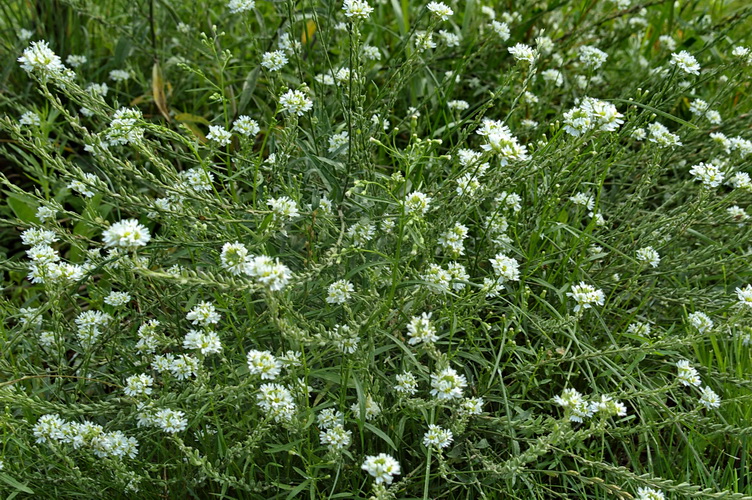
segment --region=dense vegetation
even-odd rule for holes
[[[752,326],[752,273],[750,267],[752,8],[746,1],[582,0],[459,2],[252,0],[169,2],[161,0],[11,0],[0,5],[0,185],[0,267],[3,271],[0,334],[0,490],[6,498],[444,498],[587,499],[752,498]]]

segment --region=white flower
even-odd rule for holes
[[[328,408],[321,411],[317,417],[318,425],[326,429],[329,429],[335,426],[340,426],[344,424],[344,416],[342,412],[333,408]]]
[[[448,20],[450,16],[454,13],[452,9],[444,3],[440,2],[430,2],[427,7],[428,10],[438,17],[443,21]]]
[[[511,36],[509,27],[507,23],[495,21],[491,21],[491,26],[494,32],[500,37],[503,42],[507,41]]]
[[[270,199],[267,204],[274,213],[274,218],[293,219],[299,217],[298,204],[288,196],[282,196],[282,197]]]
[[[380,405],[374,400],[370,394],[367,394],[365,401],[365,416],[362,415],[360,409],[360,404],[357,402],[351,405],[350,410],[355,414],[357,418],[362,420],[364,419],[368,421],[375,419],[382,412]]]
[[[301,91],[288,89],[288,91],[280,97],[280,105],[285,112],[301,116],[306,112],[312,109],[314,103]]]
[[[592,416],[592,408],[581,394],[574,389],[570,388],[564,390],[561,396],[554,396],[554,402],[564,408],[569,416],[569,420],[575,422],[582,423],[584,418],[588,418]]]
[[[493,259],[489,259],[498,277],[498,281],[502,283],[506,281],[519,281],[519,265],[516,259],[509,257],[502,253],[498,253]]]
[[[660,257],[658,253],[654,248],[649,246],[637,250],[636,255],[638,261],[649,263],[653,268],[657,267],[660,262]]]
[[[591,285],[589,285],[584,282],[580,282],[580,284],[572,286],[572,291],[565,294],[568,296],[574,298],[577,303],[575,306],[574,311],[576,313],[583,309],[591,308],[593,304],[601,306],[604,304],[605,295],[602,290],[597,289]]]
[[[143,374],[134,375],[126,379],[126,386],[124,390],[125,394],[129,396],[137,396],[143,394],[148,395],[152,393],[152,387],[154,380],[150,375],[141,373]]]
[[[142,138],[144,129],[140,126],[139,122],[143,119],[143,115],[138,109],[121,107],[114,114],[110,126],[105,132],[106,144],[111,145],[124,145],[137,142]]]
[[[283,364],[273,356],[271,352],[267,351],[250,350],[247,355],[247,363],[251,375],[260,375],[260,378],[264,380],[274,380],[280,373]]]
[[[724,179],[724,174],[720,171],[719,167],[711,163],[707,164],[702,162],[690,168],[690,174],[693,174],[695,180],[702,182],[705,187],[712,188],[718,187]]]
[[[402,474],[399,463],[391,456],[381,452],[378,456],[367,456],[361,468],[375,478],[375,483],[380,484],[384,483],[388,485],[392,483],[393,479],[393,476]]]
[[[417,380],[414,375],[410,372],[404,372],[396,376],[396,381],[397,383],[394,388],[397,393],[408,395],[413,395],[417,390]]]
[[[665,496],[661,491],[649,488],[638,488],[637,493],[637,500],[665,500]]]
[[[610,396],[602,395],[600,401],[595,401],[590,404],[590,409],[591,413],[600,413],[607,417],[610,416],[625,416],[627,412],[626,406],[622,403],[616,400],[613,400]]]
[[[320,432],[320,443],[328,446],[330,452],[338,452],[350,446],[352,439],[352,431],[345,430],[344,426],[338,423],[331,427]]]
[[[534,63],[538,55],[537,51],[528,45],[519,43],[514,46],[509,48],[508,47],[508,52],[513,56],[516,61],[523,61],[531,64]]]
[[[423,440],[423,444],[428,448],[432,446],[442,449],[448,447],[451,443],[453,439],[452,431],[444,429],[439,426],[434,424],[430,424],[427,431],[424,435]]]
[[[681,51],[680,53],[671,53],[671,61],[668,63],[673,66],[677,66],[686,73],[689,74],[699,75],[700,67],[693,55],[686,51]]]
[[[609,55],[595,47],[586,45],[579,48],[579,52],[580,60],[586,67],[594,69],[600,68]]]
[[[114,81],[119,82],[127,81],[131,76],[130,72],[125,70],[112,70],[109,74],[109,78]]]
[[[183,339],[183,347],[186,349],[199,350],[203,355],[212,354],[219,354],[222,350],[222,345],[217,333],[213,331],[202,331],[190,330]]]
[[[145,245],[150,241],[151,237],[147,228],[141,224],[135,219],[127,219],[113,224],[103,232],[103,240],[105,247],[112,247],[127,250],[132,250]]]
[[[424,312],[421,316],[413,316],[407,327],[409,338],[410,336],[409,344],[414,345],[420,343],[433,343],[437,341],[438,337],[436,334],[436,330],[430,320],[432,314]]]
[[[745,305],[752,308],[752,285],[748,284],[743,288],[736,288],[737,295],[740,305]]]
[[[483,412],[483,408],[484,400],[481,398],[464,398],[460,405],[458,411],[461,415],[470,416],[475,415],[479,415]]]
[[[405,214],[415,213],[424,216],[429,209],[432,198],[423,193],[418,191],[415,191],[408,195],[404,202]]]
[[[196,325],[200,324],[202,326],[207,327],[213,324],[217,324],[221,317],[219,313],[217,313],[215,307],[212,303],[204,301],[193,307],[186,315],[186,319],[192,322],[192,324]]]
[[[32,111],[28,111],[23,114],[19,119],[19,124],[27,126],[41,126],[41,120],[38,114]]]
[[[668,147],[681,146],[682,144],[678,136],[669,132],[669,130],[663,125],[657,122],[648,125],[648,132],[649,134],[648,141],[655,143],[663,147]]]
[[[467,101],[461,100],[453,100],[448,102],[447,101],[447,106],[449,109],[461,111],[469,109],[469,104]]]
[[[288,59],[284,51],[279,50],[263,53],[261,65],[271,71],[277,71],[284,67],[288,63]]]
[[[437,373],[431,374],[431,389],[430,394],[440,400],[449,400],[462,398],[462,389],[468,385],[465,376],[458,374],[453,368],[446,368]]]
[[[260,128],[257,122],[248,116],[244,115],[240,115],[233,123],[233,127],[232,130],[240,135],[247,137],[254,137],[260,132]]]
[[[260,385],[257,397],[258,405],[266,412],[278,422],[291,422],[297,410],[297,407],[291,393],[286,387],[273,383]]]
[[[713,322],[705,313],[699,312],[695,312],[690,314],[689,314],[688,318],[691,325],[695,328],[701,333],[705,333],[713,327]]]
[[[337,134],[332,135],[329,139],[328,153],[336,153],[339,155],[343,155],[347,154],[349,145],[349,135],[347,131],[342,132]]]
[[[689,360],[679,360],[676,364],[678,370],[677,374],[677,378],[680,383],[685,386],[699,386],[701,382],[699,375],[696,369],[690,365]]]
[[[165,432],[173,434],[183,431],[187,426],[187,420],[184,412],[167,409],[163,409],[156,412],[153,417],[154,424],[160,427]]]
[[[240,13],[252,10],[255,6],[255,0],[230,0],[227,5],[230,13]]]
[[[53,231],[38,228],[29,228],[21,234],[21,239],[23,244],[29,246],[43,245],[49,245],[59,240]]]
[[[439,35],[445,44],[449,47],[457,47],[460,45],[461,37],[455,34],[444,30],[440,30]]]
[[[741,222],[745,221],[750,218],[744,209],[736,205],[733,206],[728,208],[727,211],[730,217],[736,221]]]
[[[114,307],[118,307],[127,304],[131,299],[131,295],[125,292],[117,292],[113,291],[108,294],[108,296],[104,298],[104,303],[110,305]]]
[[[197,376],[200,364],[198,358],[187,354],[181,354],[169,360],[169,364],[168,368],[171,374],[179,380],[183,380]]]
[[[344,0],[343,9],[345,16],[355,21],[367,19],[374,9],[364,0]]]
[[[251,259],[245,272],[254,278],[272,291],[278,291],[283,289],[290,281],[292,274],[288,268],[277,259],[262,255]]]
[[[423,52],[427,50],[435,48],[437,46],[435,41],[433,39],[433,32],[427,31],[423,31],[419,30],[415,32],[415,44],[416,48],[419,52]]]
[[[53,219],[56,217],[57,211],[54,209],[47,206],[41,205],[37,210],[36,215],[40,222],[45,222]]]
[[[352,283],[346,280],[340,280],[331,284],[328,288],[328,292],[326,302],[332,304],[342,304],[351,298],[351,296],[354,291],[354,287]]]
[[[39,73],[43,76],[48,77],[60,77],[64,75],[66,68],[62,63],[61,59],[50,49],[47,41],[33,41],[18,59],[18,61],[24,70],[29,73],[34,72]]]
[[[217,125],[213,125],[209,127],[210,131],[206,138],[220,146],[225,146],[230,144],[232,136],[230,132],[225,129],[221,126]]]
[[[247,248],[242,244],[237,241],[233,243],[224,243],[220,256],[222,267],[230,272],[231,274],[236,275],[247,272],[250,259]]]
[[[712,409],[720,407],[721,398],[709,387],[707,386],[701,389],[701,396],[699,402],[708,409]]]

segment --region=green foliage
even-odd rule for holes
[[[744,2],[517,1],[448,3],[454,13],[443,21],[427,5],[394,0],[375,4],[366,19],[349,18],[339,2],[258,2],[249,10],[231,13],[232,2],[201,2],[48,0],[0,5],[2,79],[0,247],[3,284],[0,312],[1,491],[8,498],[650,498],[644,487],[662,491],[666,498],[752,498],[749,461],[752,409],[749,246],[751,58],[734,47],[749,46],[751,7]],[[384,452],[398,462],[400,474],[373,474],[368,461]],[[69,72],[48,58],[31,60],[29,44],[44,39]],[[444,449],[423,440],[432,423],[452,433]],[[681,360],[696,372],[697,383],[680,383]],[[279,49],[288,62],[273,70],[265,54]],[[605,51],[602,66],[586,55],[586,45]],[[330,445],[336,431],[346,446]]]

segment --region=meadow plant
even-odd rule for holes
[[[236,0],[181,2],[10,0],[0,7],[2,75],[0,246],[2,275],[0,493],[5,498],[291,498],[752,499],[749,437],[752,433],[752,273],[750,269],[752,6],[740,1],[456,2]]]

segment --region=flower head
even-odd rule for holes
[[[141,246],[145,246],[149,242],[151,238],[149,230],[135,219],[127,219],[113,224],[103,232],[103,241],[106,247],[120,248],[126,250],[133,250]]]
[[[280,97],[280,105],[284,111],[290,114],[294,114],[301,116],[306,112],[312,109],[314,103],[301,91],[288,89],[288,91]]]
[[[393,476],[402,474],[399,463],[391,456],[381,452],[379,455],[373,456],[367,456],[361,467],[362,470],[366,471],[375,478],[376,485],[384,483],[388,485],[392,483],[393,479]]]

